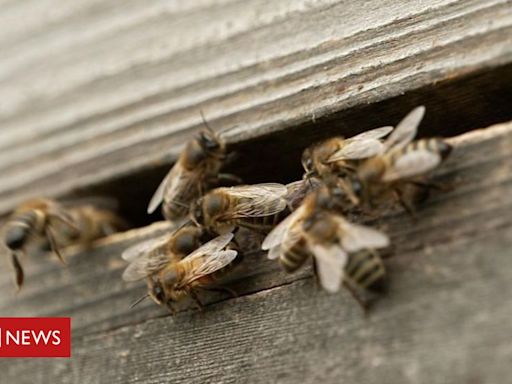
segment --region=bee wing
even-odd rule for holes
[[[350,223],[343,219],[340,223],[340,231],[341,245],[345,251],[349,253],[356,252],[362,249],[375,249],[387,247],[389,244],[389,239],[387,235],[375,229],[366,226]]]
[[[151,275],[161,270],[168,264],[170,260],[169,255],[165,252],[145,254],[133,260],[127,267],[123,272],[122,277],[124,281],[136,281]]]
[[[130,262],[152,250],[156,248],[161,246],[167,242],[170,236],[168,233],[159,237],[143,241],[132,246],[124,250],[121,256],[126,261]]]
[[[235,211],[226,215],[230,218],[235,218],[261,216],[269,216],[277,213],[285,209],[287,205],[285,197],[287,193],[287,189],[284,185],[276,183],[265,183],[253,185],[226,188],[227,193],[242,200]]]
[[[313,177],[308,177],[307,179],[303,179],[290,183],[286,185],[287,193],[285,198],[288,205],[293,210],[297,208],[302,202],[307,195],[311,192],[315,190],[321,185],[321,181],[317,178]]]
[[[302,216],[305,209],[304,206],[300,206],[299,208],[289,215],[275,227],[271,231],[266,237],[263,241],[261,246],[262,250],[269,250],[281,244],[286,234],[291,226]]]
[[[230,242],[233,237],[233,234],[229,234],[221,235],[205,244],[181,261],[183,262],[187,262],[193,259],[202,259],[200,263],[194,264],[197,266],[188,271],[187,275],[182,281],[181,285],[186,285],[195,280],[219,270],[231,263],[237,257],[237,251],[233,250],[221,250]]]
[[[394,181],[400,179],[407,178],[423,174],[435,168],[441,163],[442,159],[439,154],[425,150],[416,150],[407,153],[398,158],[390,169],[383,175],[382,180],[386,182]]]
[[[205,257],[206,256],[220,251],[229,244],[234,236],[231,232],[217,237],[204,244],[193,252],[185,257],[183,260],[189,261],[192,259]]]
[[[343,280],[344,268],[347,262],[347,255],[339,244],[330,245],[320,244],[315,244],[310,246],[311,251],[313,252],[321,285],[328,292],[333,293],[338,291]]]
[[[149,214],[153,213],[156,209],[161,203],[163,199],[164,193],[168,182],[171,178],[175,179],[175,174],[180,172],[174,169],[178,166],[175,164],[164,178],[154,193],[150,201],[147,209],[147,213]]]
[[[281,249],[280,245],[279,245],[272,247],[269,251],[267,256],[269,260],[274,260],[279,258],[281,254]]]
[[[394,130],[392,126],[384,126],[378,128],[372,129],[361,133],[346,140],[353,141],[357,141],[361,140],[365,141],[369,139],[380,139],[387,135]]]
[[[382,142],[378,139],[368,138],[369,139],[351,141],[347,143],[339,150],[329,157],[328,161],[326,162],[330,163],[342,160],[355,160],[368,158],[376,155],[382,152],[384,147]]]
[[[410,112],[402,119],[388,138],[384,143],[384,151],[399,149],[410,143],[415,137],[417,132],[417,128],[423,117],[425,112],[425,106],[419,106],[414,109]]]
[[[196,268],[191,271],[189,276],[186,280],[186,283],[190,283],[190,282],[202,277],[213,273],[217,271],[230,264],[236,257],[238,253],[236,250],[225,250],[216,252],[205,257],[204,261]]]
[[[196,172],[188,172],[178,163],[176,163],[168,174],[161,183],[155,192],[148,206],[147,212],[150,213],[154,212],[164,199],[167,201],[176,201],[177,196],[182,196],[186,194],[185,191],[198,191],[198,183],[200,183],[200,173]],[[186,202],[182,203],[186,205]]]

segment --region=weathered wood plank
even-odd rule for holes
[[[464,242],[474,237],[487,244],[486,236],[494,231],[512,226],[512,165],[510,161],[512,154],[512,122],[471,133],[452,139],[455,148],[453,155],[437,174],[437,178],[456,185],[453,191],[434,196],[418,213],[421,219],[416,223],[404,214],[390,216],[375,224],[390,232],[394,245],[394,253],[402,260],[409,258],[411,254],[429,254],[453,243]],[[134,230],[127,234],[120,234],[90,252],[77,254],[70,257],[69,270],[63,269],[60,265],[43,260],[27,260],[27,284],[18,296],[4,295],[0,298],[0,315],[58,315],[73,316],[74,336],[91,334],[163,316],[167,313],[148,301],[132,310],[128,308],[129,304],[145,291],[142,284],[124,284],[119,277],[125,264],[119,258],[122,250],[139,239],[155,236],[165,230],[166,224],[157,224],[151,228]],[[299,273],[292,275],[283,274],[276,263],[270,262],[262,254],[254,254],[246,257],[245,263],[235,276],[233,285],[242,296],[310,277],[312,272],[307,268]],[[0,278],[0,287],[5,291],[11,291],[11,278],[4,273]],[[433,273],[447,268],[444,263],[432,265]],[[226,299],[218,296],[208,296],[206,302]],[[464,254],[455,255],[457,262],[463,263]],[[418,272],[416,265],[410,265],[411,273]],[[418,283],[418,289],[428,289],[422,285]],[[497,246],[507,244],[504,239]],[[399,275],[393,278],[402,279]]]
[[[232,129],[227,139],[233,143],[278,131],[294,125],[394,97],[442,81],[456,79],[484,68],[509,65],[512,57],[512,23],[511,2],[505,0],[435,1],[427,2],[378,0],[369,9],[367,3],[334,0],[289,2],[203,1],[191,6],[156,2],[149,7],[146,2],[136,0],[121,4],[112,2],[70,5],[55,14],[43,15],[39,24],[15,29],[0,45],[8,54],[0,66],[2,141],[0,145],[0,212],[7,212],[18,202],[34,194],[59,195],[161,163],[169,163],[184,139],[201,125],[198,110],[202,107],[214,126]],[[0,20],[39,9],[37,1],[19,5],[12,2]],[[377,122],[366,110],[358,116],[362,128]],[[431,112],[436,112],[436,102],[432,102]]]
[[[104,333],[75,337],[73,347],[73,360],[31,360],[15,364],[0,360],[4,379],[15,378],[17,383],[32,383],[34,379],[52,379],[61,383],[141,383],[171,382],[176,383],[286,383],[347,382],[370,383],[444,383],[448,382],[499,383],[509,375],[512,356],[508,335],[512,332],[509,293],[512,288],[510,248],[512,244],[512,230],[510,226],[439,244],[412,252],[398,254],[388,262],[393,279],[391,294],[379,302],[368,318],[364,318],[359,309],[347,295],[329,296],[317,290],[311,279],[295,281],[291,284],[210,306],[204,314],[189,312],[127,326]]]

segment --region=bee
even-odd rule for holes
[[[404,198],[411,185],[421,188],[429,188],[429,184],[425,178],[427,173],[442,163],[450,154],[452,147],[441,138],[432,138],[413,141],[419,124],[425,112],[425,108],[421,106],[411,111],[398,125],[388,138],[384,141],[381,153],[362,162],[357,168],[356,172],[348,178],[348,186],[359,197],[361,206],[373,209],[391,201],[398,201],[408,211],[412,213],[412,207],[410,202]]]
[[[343,176],[355,170],[355,166],[359,161],[373,156],[381,152],[383,144],[381,139],[390,133],[394,127],[386,126],[367,131],[350,138],[346,139],[340,136],[331,138],[313,145],[305,149],[302,155],[302,164],[305,171],[305,178],[315,176],[323,178],[329,175],[334,175]]]
[[[186,224],[169,234],[166,234],[155,239],[146,240],[127,249],[122,254],[122,258],[130,263],[123,273],[123,280],[128,281],[135,281],[145,277],[151,276],[162,270],[166,265],[170,264],[174,265],[186,256],[194,251],[202,245],[202,240],[204,235],[204,231],[195,225]]]
[[[48,247],[56,254],[60,261],[65,263],[59,248],[75,244],[88,245],[95,240],[125,228],[126,224],[114,213],[105,209],[101,209],[89,204],[81,204],[68,206],[49,199],[37,198],[28,201],[20,205],[12,214],[7,221],[3,229],[5,246],[10,250],[12,264],[14,268],[16,286],[20,289],[24,280],[24,272],[18,257],[28,249],[39,246],[44,249]]]
[[[162,211],[165,218],[172,221],[185,217],[188,212],[190,204],[208,190],[210,185],[222,177],[236,179],[233,175],[219,175],[219,171],[227,156],[225,143],[220,136],[210,128],[203,117],[206,128],[200,131],[197,137],[188,142],[174,165],[158,187],[150,201],[147,212],[152,214],[162,202]]]
[[[313,176],[306,178],[286,184],[287,192],[285,197],[289,209],[294,210],[299,207],[302,202],[307,195],[321,186],[321,180]]]
[[[232,232],[237,227],[244,227],[259,232],[266,233],[271,229],[283,218],[281,212],[287,208],[286,196],[288,192],[286,186],[276,183],[265,183],[261,184],[216,188],[197,200],[191,207],[191,217],[194,222],[206,228],[210,231],[220,234]]]
[[[353,285],[367,289],[383,277],[382,263],[379,264],[380,258],[373,250],[389,247],[389,239],[384,233],[366,226],[355,224],[350,222],[337,212],[337,198],[341,192],[336,190],[340,187],[334,185],[325,185],[308,195],[301,206],[273,229],[263,241],[262,250],[269,250],[268,259],[278,259],[285,271],[291,273],[297,270],[310,258],[314,258],[314,265],[321,285],[327,292],[338,292],[342,283],[346,286],[360,304],[364,305],[363,301],[359,298],[355,290],[351,289]],[[360,261],[361,265],[354,269],[354,261],[357,257]],[[363,252],[373,256],[363,258]]]
[[[126,281],[147,278],[148,288],[148,293],[145,297],[149,296],[158,305],[166,306],[171,312],[176,313],[173,304],[187,297],[191,297],[201,309],[202,304],[198,296],[198,290],[219,290],[215,285],[219,278],[232,268],[238,254],[237,249],[229,249],[233,234],[229,233],[217,237],[205,243],[184,257],[177,259],[176,254],[168,253],[162,248],[163,241],[160,245],[159,250],[146,253],[132,261],[125,271],[123,277]],[[133,256],[136,252],[124,255],[125,259]],[[176,235],[174,235],[174,241],[176,241]]]

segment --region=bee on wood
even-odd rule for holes
[[[171,221],[176,221],[186,216],[189,210],[189,205],[208,190],[212,184],[223,178],[240,181],[236,176],[218,173],[227,156],[225,141],[209,127],[203,117],[206,128],[200,131],[198,136],[188,142],[174,165],[158,187],[150,201],[147,212],[152,214],[162,202],[162,211],[165,218]]]
[[[96,207],[86,199],[84,201],[67,204],[62,204],[49,199],[37,198],[28,201],[20,205],[9,218],[3,228],[5,246],[10,250],[12,264],[14,268],[16,286],[20,289],[24,280],[24,272],[18,257],[25,253],[28,248],[43,248],[49,247],[63,263],[64,261],[59,248],[71,245],[89,246],[95,240],[126,228],[126,223],[110,210]]]
[[[305,178],[316,176],[322,178],[331,175],[343,176],[354,171],[358,162],[364,159],[371,157],[380,153],[383,147],[382,138],[389,134],[393,129],[393,127],[385,126],[367,131],[350,138],[346,139],[342,137],[334,137],[315,144],[305,149],[302,155],[302,164],[305,171]]]
[[[226,274],[238,262],[236,246],[230,244],[233,237],[231,233],[219,236],[207,242],[182,258],[182,253],[173,253],[177,250],[181,252],[194,242],[188,240],[184,241],[186,247],[182,249],[179,243],[184,240],[179,237],[191,235],[188,228],[185,232],[175,233],[166,239],[162,239],[150,246],[146,245],[127,251],[123,256],[126,260],[135,257],[123,274],[124,281],[131,281],[146,278],[148,286],[148,294],[142,298],[149,296],[158,305],[166,306],[171,312],[176,313],[173,304],[187,297],[191,297],[201,309],[202,305],[198,295],[199,290],[228,290],[217,286],[218,280]]]
[[[286,186],[276,183],[264,183],[262,184],[216,188],[197,200],[191,207],[191,218],[196,223],[215,233],[222,234],[231,232],[237,227],[244,227],[259,232],[267,232],[275,226],[282,218],[281,212],[287,208],[286,196],[288,192]]]
[[[360,205],[369,209],[382,206],[393,201],[397,201],[408,211],[412,213],[412,204],[404,196],[411,183],[418,188],[430,188],[429,184],[425,178],[426,174],[441,164],[450,154],[452,147],[441,138],[432,138],[413,141],[419,124],[425,112],[425,108],[421,106],[416,108],[407,115],[385,141],[381,153],[362,162],[357,168],[356,172],[348,178],[348,185],[360,201]]]
[[[347,287],[361,305],[365,305],[352,287],[356,286],[365,289],[369,289],[384,277],[384,271],[380,258],[374,250],[387,247],[389,243],[389,239],[384,233],[366,226],[355,224],[350,222],[337,212],[339,203],[336,201],[340,193],[338,185],[334,182],[330,185],[324,185],[307,196],[301,206],[273,229],[263,241],[262,249],[269,251],[268,255],[269,259],[279,259],[280,263],[287,272],[292,273],[302,266],[312,256],[314,263],[321,286],[328,292],[337,292],[342,283]],[[356,257],[360,266],[353,268]],[[363,258],[364,254],[372,256]]]

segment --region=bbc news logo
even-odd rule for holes
[[[0,357],[71,357],[71,323],[70,318],[0,318]]]

